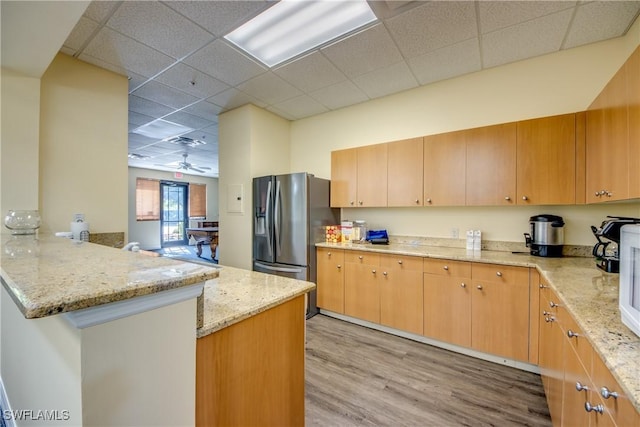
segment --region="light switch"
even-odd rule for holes
[[[227,212],[232,213],[243,213],[244,198],[243,193],[243,184],[229,184],[227,194]]]

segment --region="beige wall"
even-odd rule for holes
[[[137,178],[150,178],[154,179],[203,184],[207,184],[207,220],[216,222],[219,218],[219,208],[218,179],[192,175],[183,175],[183,179],[175,179],[173,173],[169,172],[129,167],[128,200],[128,216],[129,242],[135,241],[140,243],[143,249],[157,249],[161,247],[160,236],[160,221],[136,221],[136,203],[135,199],[136,181]]]
[[[127,199],[128,186],[127,145],[128,83],[125,77],[77,60],[59,53],[41,79],[40,132],[40,203],[44,231],[67,231],[74,213],[83,213],[90,224],[90,232],[127,232]]]
[[[221,264],[248,269],[252,269],[252,181],[253,177],[290,172],[289,122],[271,113],[251,105],[247,105],[221,115],[219,120],[220,222],[220,249],[219,260]],[[229,212],[229,204],[230,190],[242,184],[243,192],[243,212]]]
[[[330,178],[330,151],[339,149],[524,119],[585,110],[608,81],[640,43],[640,19],[625,37],[515,63],[448,80],[325,114],[293,122],[291,126],[292,169],[307,171],[326,178]],[[531,214],[554,213],[563,215],[568,224],[565,242],[572,244],[594,244],[588,225],[598,225],[606,215],[640,216],[640,203],[601,206],[510,208],[465,208],[344,209],[342,218],[368,220],[372,226],[387,228],[391,234],[439,237],[450,237],[451,227],[462,231],[468,228],[481,228],[488,240],[521,241]]]

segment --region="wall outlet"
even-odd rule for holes
[[[451,228],[450,233],[451,238],[458,239],[459,237],[459,229],[455,227],[453,228]]]

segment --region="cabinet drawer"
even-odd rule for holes
[[[371,252],[359,251],[345,251],[345,263],[352,263],[374,265],[379,265],[380,259],[380,255],[376,253]]]
[[[529,273],[528,268],[524,267],[507,266],[503,265],[472,263],[471,276],[473,280],[485,281],[488,282],[513,284],[526,282],[527,284]]]
[[[380,255],[380,267],[387,269],[397,269],[415,271],[422,271],[423,263],[422,257],[411,256],[395,255]]]
[[[326,261],[330,261],[337,262],[341,264],[344,262],[344,250],[340,249],[336,249],[320,247],[317,250],[317,255],[318,261],[322,260]]]
[[[562,330],[568,341],[574,349],[583,365],[588,372],[591,371],[593,352],[592,346],[571,315],[566,310],[560,302],[557,307],[558,313],[558,318]],[[551,306],[550,301],[548,305]]]
[[[452,277],[470,277],[471,273],[471,263],[469,262],[430,258],[424,258],[423,271],[427,273]]]
[[[594,392],[601,396],[601,398],[604,403],[608,413],[611,415],[617,426],[636,426],[640,425],[640,414],[630,401],[600,357],[594,353],[592,367],[592,377],[594,385]],[[616,397],[610,393],[617,393]]]

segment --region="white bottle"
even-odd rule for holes
[[[480,230],[475,230],[473,234],[473,250],[476,251],[480,251],[481,249],[481,238],[482,234]]]
[[[466,233],[466,249],[470,251],[472,251],[474,247],[474,231],[472,230],[468,230]]]

